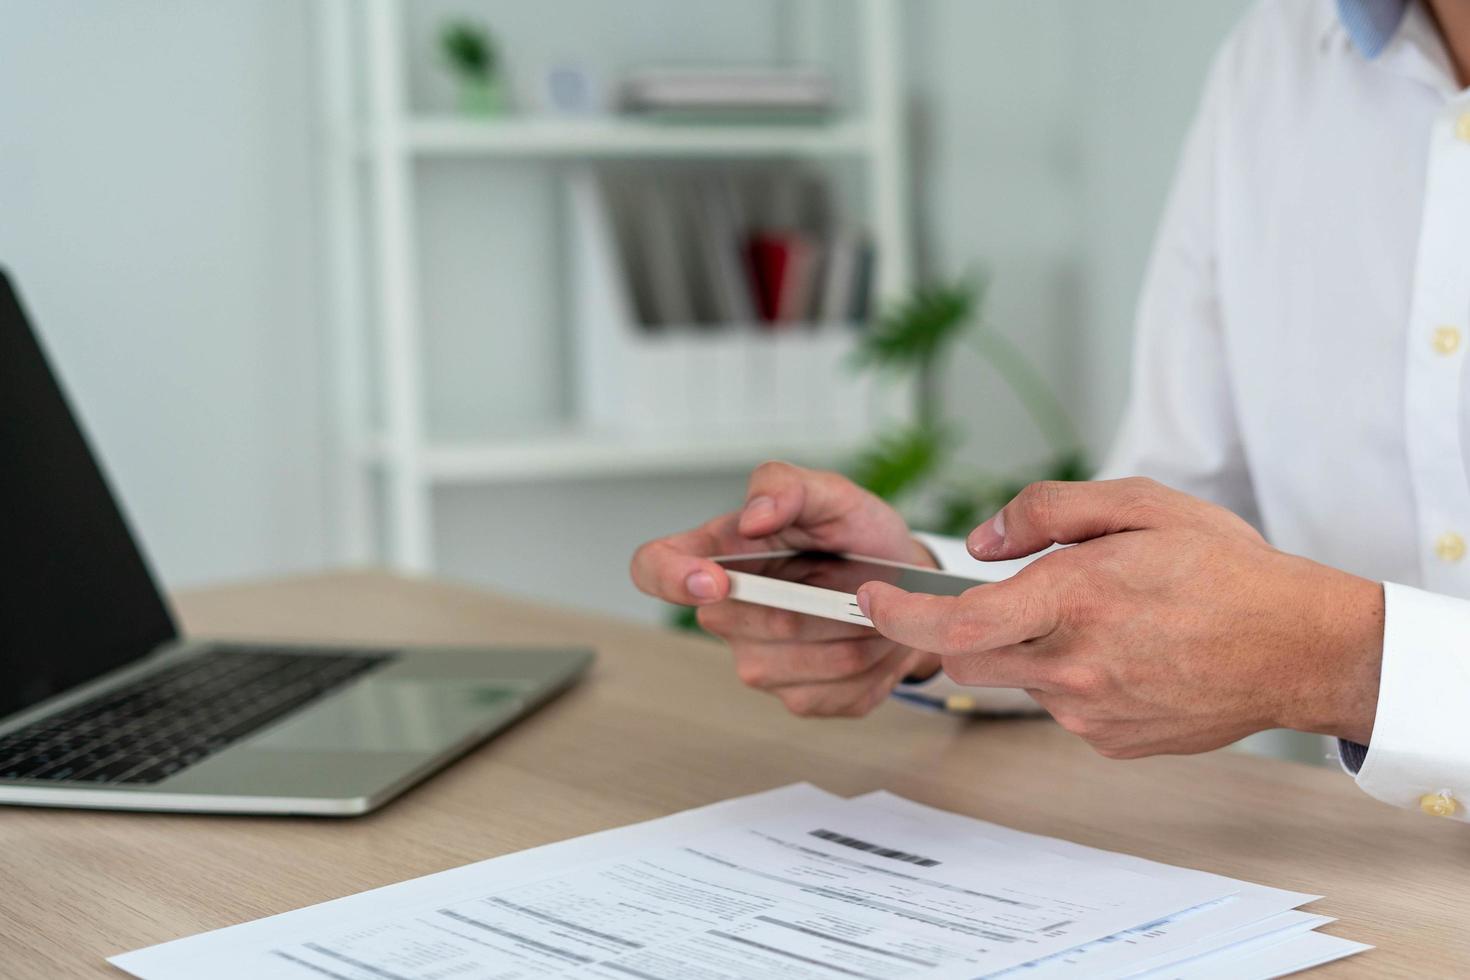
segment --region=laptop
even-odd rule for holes
[[[591,651],[523,648],[363,647],[220,641],[183,637],[6,275],[0,268],[0,804],[205,812],[354,815],[374,809],[567,688],[589,666]]]

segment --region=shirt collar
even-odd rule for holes
[[[1338,43],[1386,70],[1418,81],[1449,98],[1461,93],[1448,52],[1426,5],[1418,0],[1336,0],[1335,4],[1322,2],[1324,49]]]
[[[1373,59],[1382,52],[1397,31],[1410,5],[1410,0],[1337,0],[1338,19],[1356,48],[1365,58]]]

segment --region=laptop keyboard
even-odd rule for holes
[[[0,737],[0,780],[18,779],[140,784],[156,783],[224,749],[288,713],[319,698],[391,658],[393,654],[364,652],[304,653],[279,648],[220,647],[163,668],[137,680]]]

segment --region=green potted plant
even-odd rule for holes
[[[445,66],[456,79],[459,89],[459,108],[466,114],[484,116],[498,115],[506,110],[506,97],[498,51],[490,32],[483,25],[467,20],[457,20],[446,23],[440,32],[440,47]]]

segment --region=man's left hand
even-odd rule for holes
[[[939,654],[950,677],[965,685],[1025,689],[1065,727],[1111,758],[1207,751],[1267,728],[1283,727],[1369,742],[1376,708],[1383,633],[1384,599],[1380,584],[1272,549],[1250,525],[1224,509],[1141,478],[1101,482],[1033,484],[970,535],[968,549],[979,560],[1014,559],[1042,551],[1057,543],[1074,545],[1042,556],[1007,581],[979,585],[956,598],[914,594],[877,581],[862,586],[857,600],[882,634],[901,644]]]

